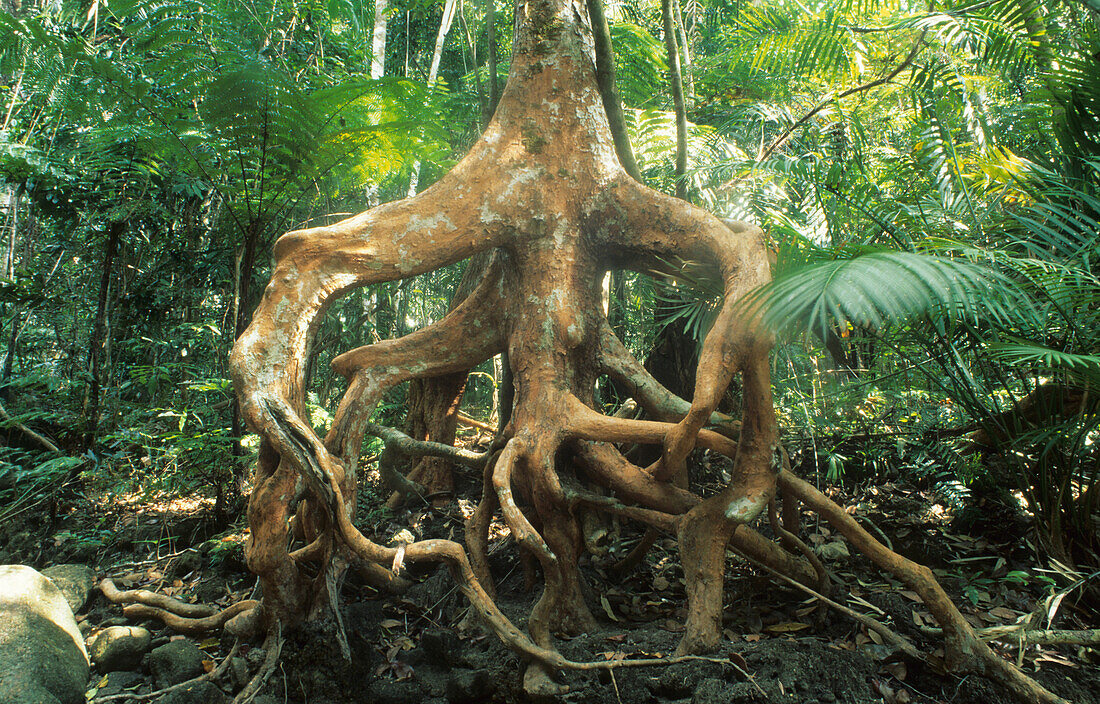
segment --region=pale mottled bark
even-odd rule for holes
[[[678,531],[688,585],[687,628],[679,650],[690,653],[713,645],[721,619],[724,558],[727,543],[801,581],[818,577],[807,562],[746,528],[774,497],[780,463],[769,376],[770,339],[736,301],[769,279],[768,255],[758,228],[738,223],[728,225],[689,203],[645,188],[620,166],[595,75],[592,38],[580,0],[519,0],[511,73],[494,117],[470,153],[436,184],[411,199],[380,206],[334,225],[289,233],[275,245],[275,272],[250,325],[233,350],[232,366],[244,416],[263,440],[250,507],[249,565],[262,579],[267,624],[293,625],[314,613],[325,598],[321,583],[336,551],[386,566],[423,560],[447,563],[474,608],[506,643],[532,661],[524,680],[531,693],[553,693],[552,669],[605,665],[570,663],[554,651],[552,633],[588,631],[596,622],[585,604],[578,563],[583,538],[573,507],[582,504]],[[459,372],[502,352],[506,352],[516,389],[512,412],[483,469],[483,501],[468,528],[470,552],[454,541],[433,539],[386,547],[367,539],[354,525],[356,462],[372,408],[387,388],[402,381]],[[317,322],[334,299],[356,287],[414,276],[495,248],[500,253],[475,291],[440,322],[401,338],[359,348],[336,358],[334,368],[350,380],[332,428],[323,442],[303,419],[304,369]],[[625,268],[650,271],[656,261],[701,261],[723,285],[725,299],[700,352],[692,401],[674,398],[611,341],[601,299],[605,272]],[[491,598],[484,533],[497,506],[515,538],[541,566],[545,585],[523,634],[497,610]],[[607,417],[595,409],[592,389],[601,371],[631,382],[639,401],[662,421]],[[697,445],[732,458],[731,481],[716,494],[701,498],[686,490],[687,456]],[[648,443],[661,447],[661,458],[649,469],[630,464],[609,442]],[[713,411],[735,374],[741,374],[744,396],[739,424]],[[788,491],[831,519],[840,508],[791,484]],[[983,672],[1001,672],[986,651],[960,663]],[[575,486],[588,481],[611,490],[610,497]],[[311,559],[310,569],[300,569],[295,556]]]

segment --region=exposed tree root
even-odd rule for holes
[[[1010,663],[998,656],[977,635],[938,583],[929,569],[910,561],[886,548],[865,530],[855,519],[811,485],[787,471],[782,471],[779,478],[780,487],[794,495],[824,518],[854,546],[884,569],[905,583],[922,598],[923,602],[942,627],[945,638],[945,664],[950,671],[982,674],[998,682],[1014,693],[1022,701],[1049,704],[1066,704],[1066,700],[1051,693]]]
[[[770,279],[769,258],[759,230],[749,225],[722,222],[695,206],[644,188],[619,166],[594,74],[592,44],[583,6],[573,0],[519,0],[511,77],[492,121],[467,156],[436,184],[411,199],[383,205],[333,225],[289,233],[276,243],[274,275],[247,331],[238,339],[230,362],[243,416],[262,439],[249,511],[248,563],[263,584],[265,629],[276,634],[334,606],[329,587],[351,556],[383,567],[421,561],[446,563],[460,588],[490,630],[531,663],[526,678],[534,691],[556,691],[552,673],[564,669],[606,669],[683,661],[674,659],[585,663],[568,661],[553,648],[554,634],[588,630],[596,624],[584,601],[578,562],[584,542],[576,507],[614,513],[678,535],[687,585],[687,627],[677,653],[688,656],[712,648],[719,640],[726,545],[805,585],[817,585],[823,570],[802,544],[789,514],[777,532],[787,550],[746,527],[769,505],[779,480],[786,496],[802,501],[836,525],[856,546],[915,587],[947,630],[949,661],[965,670],[990,674],[1027,701],[1060,701],[990,652],[971,632],[926,569],[903,561],[878,543],[844,512],[781,469],[769,374],[770,338],[738,300]],[[340,354],[333,365],[350,383],[323,442],[304,419],[305,374],[315,330],[327,307],[351,288],[413,276],[495,250],[481,283],[442,320],[414,333]],[[611,333],[602,308],[602,279],[607,271],[667,269],[667,261],[691,261],[722,288],[724,298],[701,348],[691,402],[678,399],[654,381]],[[470,557],[458,542],[433,539],[386,547],[369,540],[354,526],[358,453],[367,431],[384,436],[383,470],[399,491],[424,494],[424,487],[394,470],[393,455],[438,456],[484,468],[482,500],[467,528]],[[460,373],[503,351],[516,389],[497,453],[478,456],[369,425],[370,414],[385,391],[399,382]],[[523,552],[537,557],[545,587],[522,633],[494,605],[486,552],[488,524],[497,507]],[[733,462],[728,485],[703,498],[688,491],[687,458],[697,446],[723,454]],[[623,384],[654,420],[609,417],[597,411],[592,391],[601,372]],[[647,469],[631,464],[610,443],[658,445],[661,458]],[[735,421],[714,411],[733,378],[740,374],[743,392],[741,418]],[[589,488],[588,482],[612,492],[607,496]]]
[[[183,617],[165,610],[141,604],[131,604],[123,608],[123,614],[128,617],[136,619],[153,618],[160,620],[167,627],[182,634],[193,635],[205,634],[219,629],[226,625],[231,619],[246,614],[259,606],[260,602],[252,600],[245,600],[234,604],[210,616],[202,618],[193,618]]]
[[[774,498],[769,504],[769,520],[772,530],[780,539],[783,546],[788,550],[794,550],[801,554],[813,567],[817,575],[817,587],[820,592],[827,594],[831,588],[831,577],[827,569],[811,548],[794,533],[786,528],[781,522]],[[771,572],[775,572],[774,568],[768,568]],[[785,506],[793,502],[784,502]]]
[[[254,700],[275,670],[278,664],[284,642],[281,627],[277,626],[275,630],[267,635],[262,647],[265,653],[265,660],[258,671],[244,688],[234,697],[233,704],[249,704]]]
[[[107,578],[100,581],[99,589],[110,602],[117,604],[141,604],[168,612],[178,616],[190,618],[203,618],[215,615],[217,610],[205,604],[195,604],[184,602],[169,596],[147,590],[119,590],[111,579]]]

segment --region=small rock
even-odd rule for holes
[[[427,656],[437,664],[454,665],[457,657],[461,654],[461,649],[457,636],[453,631],[446,629],[427,629],[421,635],[420,643]]]
[[[86,565],[80,564],[58,564],[42,570],[42,574],[51,580],[64,596],[74,614],[80,611],[86,604],[95,586],[95,571]]]
[[[834,561],[838,560],[847,559],[851,556],[845,543],[838,541],[832,541],[824,544],[817,548],[817,552],[821,558]]]
[[[818,701],[829,703],[836,702],[837,698],[836,695],[831,692],[826,692],[818,695]]]
[[[158,704],[228,704],[231,700],[219,688],[209,681],[204,680],[170,692],[157,699]]]
[[[489,673],[484,670],[470,670],[460,669],[453,672],[446,685],[446,699],[453,704],[470,704],[487,700],[493,691],[493,681]]]
[[[204,674],[203,661],[207,659],[205,654],[192,641],[180,639],[154,649],[145,657],[145,667],[153,676],[158,687],[165,687],[180,683]]]
[[[230,680],[235,690],[241,690],[247,685],[251,678],[249,665],[245,658],[235,656],[230,660],[229,669]]]
[[[150,649],[152,637],[149,631],[144,628],[132,626],[111,626],[101,631],[92,638],[88,644],[88,650],[92,661],[102,673],[137,669],[140,665],[143,657]]]

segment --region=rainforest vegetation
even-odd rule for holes
[[[314,701],[501,701],[578,696],[637,701],[1097,701],[1100,591],[1100,8],[1093,0],[953,2],[737,0],[442,0],[95,0],[0,1],[0,563],[83,563],[108,579],[82,626],[92,635],[126,604],[128,618],[196,636],[213,659],[204,677],[239,700]],[[137,587],[225,607],[199,628],[184,610],[115,587]],[[89,685],[89,697],[148,696],[153,681],[113,690],[109,675]]]

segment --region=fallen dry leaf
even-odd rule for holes
[[[767,626],[766,625],[764,630],[774,633],[787,633],[800,631],[812,627],[808,624],[799,622],[784,622]]]

